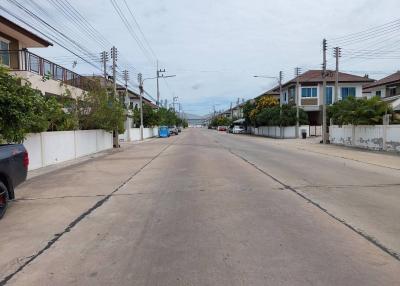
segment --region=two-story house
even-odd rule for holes
[[[53,45],[52,43],[38,36],[17,24],[0,15],[0,64],[8,67],[12,73],[30,82],[33,88],[40,90],[44,94],[50,96],[50,95],[63,96],[67,95],[75,98],[81,95],[84,91],[84,83],[81,76],[76,73],[61,66],[37,55],[29,51],[28,48],[45,48]]]
[[[298,82],[299,102],[299,106],[308,113],[309,119],[311,125],[321,125],[322,121],[322,103],[323,79],[321,70],[310,70],[287,82],[282,85],[282,93],[281,98],[283,103],[285,104],[289,103],[296,104],[296,86]],[[363,86],[374,81],[367,77],[360,76],[339,72],[338,77],[338,96],[337,100],[342,100],[350,96],[359,97],[363,97]],[[334,101],[335,71],[328,71],[326,79],[326,94],[325,103],[330,106]]]
[[[368,97],[378,96],[383,100],[391,104],[395,111],[400,111],[400,71],[399,71],[386,77],[364,86],[363,93]]]

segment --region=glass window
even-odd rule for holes
[[[31,54],[29,56],[29,67],[31,72],[34,72],[39,74],[40,70],[40,60],[38,56]]]
[[[317,97],[317,88],[315,87],[302,87],[301,92],[302,97],[308,98],[313,97]]]
[[[351,96],[355,97],[356,95],[356,88],[354,87],[342,87],[341,90],[342,100],[344,100],[349,97]]]
[[[395,96],[396,94],[396,87],[389,87],[389,96]]]
[[[10,60],[9,47],[9,43],[4,41],[0,41],[0,48],[1,52],[0,57],[0,64],[1,64],[5,65],[10,66]]]
[[[381,97],[381,90],[379,90],[375,92],[375,96],[380,97]]]
[[[325,104],[329,105],[332,104],[333,100],[332,102],[333,88],[331,87],[326,87],[325,100]]]

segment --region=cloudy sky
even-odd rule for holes
[[[272,87],[276,82],[272,79],[253,78],[253,75],[275,76],[282,70],[287,81],[293,77],[293,69],[298,66],[304,70],[319,68],[322,61],[321,41],[326,36],[329,45],[335,45],[335,38],[357,32],[393,21],[399,18],[399,0],[374,1],[370,0],[321,0],[317,1],[305,0],[282,1],[258,0],[210,0],[194,1],[172,0],[126,0],[147,40],[144,39],[125,5],[124,0],[114,0],[120,7],[147,51],[145,54],[131,35],[116,12],[111,0],[93,0],[89,1],[69,0],[70,4],[78,10],[107,40],[118,48],[122,56],[119,60],[120,69],[128,68],[131,72],[132,82],[135,82],[135,73],[142,72],[145,78],[155,76],[155,55],[158,59],[160,67],[177,76],[160,82],[161,97],[171,102],[173,96],[178,96],[185,111],[189,113],[205,114],[211,111],[214,105],[217,110],[228,108],[231,102],[236,102],[237,98],[249,99]],[[53,4],[59,0],[18,0],[31,10],[40,14],[60,30],[68,33],[93,53],[93,61],[102,48],[74,26],[74,21],[62,18],[62,12]],[[375,78],[379,78],[399,69],[399,59],[381,59],[343,58],[342,70],[361,74],[368,73]],[[398,30],[382,38],[372,38],[376,42],[348,45],[352,49],[367,49],[372,46],[399,49],[400,34]],[[42,55],[59,61],[66,66],[71,68],[74,57],[56,44],[54,47],[37,51]],[[86,74],[99,73],[96,69],[78,60],[78,65],[74,68],[77,72]],[[155,97],[155,81],[148,80],[145,89]],[[17,7],[3,0],[2,5],[15,12],[24,15]],[[333,67],[334,60],[328,50],[328,66]],[[42,9],[32,6],[33,1],[39,4]]]

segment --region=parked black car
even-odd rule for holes
[[[0,220],[5,213],[9,200],[15,199],[14,190],[20,183],[26,180],[29,162],[28,154],[25,148],[22,144],[9,144],[5,145],[0,145]]]

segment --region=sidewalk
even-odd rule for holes
[[[306,139],[276,139],[261,137],[263,140],[267,140],[269,144],[273,144],[279,146],[284,146],[308,152],[311,152],[329,156],[347,159],[392,169],[400,170],[400,155],[395,153],[380,151],[374,151],[358,148],[329,144],[325,145],[320,143],[321,137],[314,137]]]
[[[134,147],[134,145],[150,142],[158,138],[159,137],[152,137],[154,138],[149,138],[142,141],[120,142],[120,148],[118,149],[114,148],[106,150],[96,153],[85,156],[75,159],[63,162],[32,170],[28,172],[27,180],[31,179],[35,177],[50,173],[70,166],[73,166],[84,163],[90,160],[103,157],[113,153],[120,152],[127,149]]]

